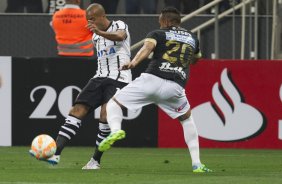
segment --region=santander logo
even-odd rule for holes
[[[219,141],[236,141],[241,140],[257,135],[264,127],[264,119],[262,114],[256,109],[248,104],[244,103],[240,95],[239,91],[234,85],[228,75],[226,68],[222,71],[220,81],[221,85],[217,82],[213,85],[212,92],[212,96],[215,103],[207,102],[199,105],[192,109],[193,116],[200,136],[209,139]]]

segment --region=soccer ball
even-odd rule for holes
[[[43,134],[36,136],[33,140],[31,146],[31,151],[32,151],[34,156],[38,159],[45,159],[49,158],[55,154],[56,150],[56,143],[52,137],[48,135],[44,134]]]

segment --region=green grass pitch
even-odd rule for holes
[[[183,184],[232,184],[282,184],[282,150],[254,150],[232,149],[201,149],[201,160],[209,167],[215,171],[212,173],[192,173],[191,168],[191,159],[186,149],[168,149],[146,148],[114,148],[104,154],[102,162],[102,168],[99,170],[81,170],[82,166],[89,161],[94,148],[86,147],[67,147],[62,154],[60,165],[52,166],[44,162],[35,160],[28,153],[28,147],[0,147],[0,184],[25,184],[29,183],[36,184],[75,184],[79,183],[108,184]]]

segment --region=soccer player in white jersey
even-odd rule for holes
[[[99,129],[96,141],[96,147],[94,155],[86,165],[81,169],[100,169],[100,162],[103,152],[99,151],[97,148],[101,141],[107,137],[110,133],[110,129],[106,117],[106,103],[110,100],[117,90],[122,88],[132,80],[131,71],[120,71],[119,68],[130,61],[130,35],[128,31],[128,26],[122,21],[110,21],[106,16],[104,8],[100,4],[94,3],[87,8],[86,14],[88,21],[87,27],[93,32],[93,41],[97,51],[98,61],[98,67],[95,76],[89,80],[87,84],[80,93],[76,99],[74,104],[60,129],[56,140],[57,148],[55,155],[44,161],[46,161],[52,164],[59,164],[61,152],[74,135],[75,136],[81,126],[82,119],[90,112],[101,106],[101,111],[99,123]]]
[[[159,18],[160,28],[149,33],[146,38],[143,46],[136,55],[132,61],[122,66],[122,69],[127,70],[135,67],[142,61],[148,57],[151,52],[155,52],[150,62],[148,67],[144,73],[139,77],[122,89],[118,91],[108,103],[107,108],[107,119],[112,133],[99,144],[99,151],[107,151],[115,141],[125,138],[125,132],[121,130],[122,114],[122,108],[126,108],[132,110],[141,108],[143,106],[153,103],[157,105],[172,118],[179,120],[183,128],[185,141],[188,146],[192,160],[192,166],[193,172],[211,172],[200,160],[198,134],[191,112],[190,106],[186,96],[184,87],[189,75],[189,65],[194,63],[202,56],[199,47],[199,42],[195,35],[185,29],[180,27],[181,19],[179,11],[174,8],[164,8]]]

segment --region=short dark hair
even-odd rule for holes
[[[168,7],[164,8],[161,12],[163,18],[169,21],[174,24],[179,25],[181,22],[181,17],[180,13],[176,8],[172,7]]]

